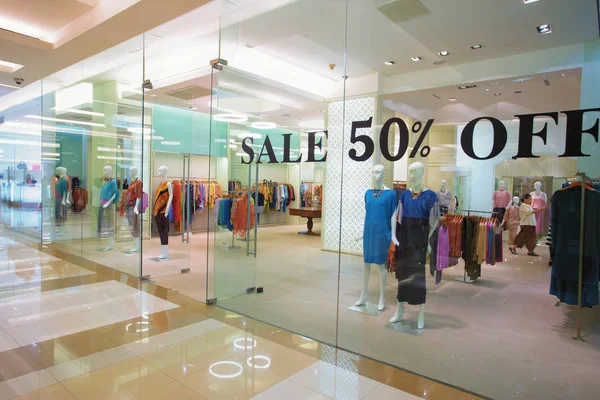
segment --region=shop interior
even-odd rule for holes
[[[44,244],[155,282],[162,286],[297,333],[492,398],[531,398],[530,394],[556,400],[593,391],[600,338],[598,307],[582,309],[561,304],[550,293],[549,213],[541,214],[534,258],[521,248],[515,256],[509,251],[510,229],[502,231],[501,261],[481,263],[480,274],[466,268],[463,260],[445,269],[439,281],[426,272],[426,306],[407,305],[402,324],[389,323],[397,313],[398,279],[383,267],[365,268],[363,253],[365,190],[374,188],[373,166],[383,165],[383,184],[398,193],[410,188],[410,166],[417,161],[424,166],[423,185],[447,200],[443,214],[493,219],[507,199],[534,193],[550,205],[553,194],[582,171],[578,159],[561,158],[566,120],[535,119],[536,132],[548,124],[547,144],[534,140],[535,159],[511,159],[518,147],[519,114],[583,109],[583,68],[570,66],[541,73],[480,74],[460,68],[463,64],[481,62],[512,54],[497,52],[480,61],[472,50],[450,69],[474,79],[452,86],[441,78],[422,83],[412,79],[421,59],[387,64],[383,43],[395,54],[436,48],[434,34],[414,20],[399,28],[380,17],[373,5],[361,0],[349,9],[350,34],[344,56],[330,49],[344,43],[344,31],[337,2],[281,2],[242,18],[242,12],[225,10],[220,35],[207,27],[217,11],[213,3],[67,71],[45,79],[47,87],[79,87],[68,99],[87,92],[88,101],[72,101],[73,108],[57,105],[58,98],[26,103],[39,111],[23,111],[2,127],[16,135],[24,133],[17,118],[36,113],[52,118],[37,143],[42,164],[24,171],[2,168],[2,209],[16,210],[12,202],[22,204],[15,213],[2,213],[30,235],[42,234]],[[378,152],[365,164],[349,160],[351,123],[374,116],[375,127],[362,133],[376,139],[379,127],[392,117],[402,118],[411,129],[417,121],[435,120],[422,141],[416,133],[410,135],[408,152],[415,155],[390,163]],[[472,160],[461,149],[460,136],[468,122],[483,115],[499,119],[508,130],[508,144],[500,155],[490,160]],[[137,217],[119,209],[137,175],[148,198],[148,209]],[[157,192],[166,181],[172,187],[172,219],[165,230],[152,215]],[[255,154],[262,150],[268,135],[276,162],[244,163],[248,157],[241,144],[250,137]],[[101,199],[104,184],[115,179],[119,191],[108,226]],[[281,42],[270,41],[264,26],[281,29],[295,19],[306,21],[314,38],[295,25]],[[476,153],[490,152],[491,124],[478,123],[473,141]],[[69,178],[68,203],[56,202],[54,176]],[[310,133],[323,144],[315,153],[317,162],[308,162]],[[290,159],[302,158],[303,162],[284,162],[284,134],[289,134]],[[231,64],[209,65],[218,42],[221,57]],[[28,190],[37,190],[43,206],[27,202]],[[433,12],[429,26],[447,26],[442,15]],[[396,127],[387,144],[395,150],[401,138]],[[377,38],[377,48],[367,52],[364,37]],[[120,54],[130,57],[121,68],[110,65]],[[580,320],[585,342],[573,341]],[[572,44],[573,38],[542,46],[536,49]],[[375,83],[361,76],[375,71],[379,77]],[[81,126],[66,125],[57,119],[78,120]],[[515,54],[532,50],[524,40]],[[104,117],[111,120],[112,130],[101,128]],[[55,150],[42,148],[40,143],[59,143]],[[565,24],[581,16],[565,12]],[[17,191],[11,180],[26,181]],[[329,49],[318,46],[326,35]],[[600,178],[595,171],[585,171],[590,178]],[[239,211],[233,224],[234,203]],[[401,37],[394,45],[388,37]],[[132,82],[145,82],[141,89]]]

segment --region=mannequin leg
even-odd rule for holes
[[[161,253],[159,257],[157,258],[162,259],[168,259],[169,256],[168,251],[168,245],[161,245]]]
[[[115,239],[114,238],[110,238],[107,240],[107,244],[104,250],[110,250],[114,249],[115,241]]]
[[[139,252],[140,248],[140,238],[138,237],[133,239],[133,246],[130,252]]]
[[[403,320],[404,312],[404,303],[402,302],[398,302],[397,305],[397,309],[395,315],[390,319],[390,323],[394,323],[399,322]]]
[[[425,304],[421,304],[418,318],[417,327],[419,329],[423,329],[424,327],[424,316]]]
[[[371,264],[369,263],[365,263],[364,266],[363,285],[360,298],[359,299],[355,304],[355,306],[361,306],[366,304],[367,303],[368,295],[368,285],[370,276],[371,268]]]
[[[386,283],[387,273],[386,268],[384,264],[379,264],[380,270],[380,296],[378,306],[378,310],[380,311],[384,310],[385,307],[384,302]]]

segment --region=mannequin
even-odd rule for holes
[[[102,186],[100,196],[100,206],[98,216],[98,237],[109,238],[107,245],[104,250],[110,250],[114,248],[114,216],[113,218],[114,206],[119,198],[119,192],[116,181],[112,175],[113,170],[111,166],[104,166],[103,171]]]
[[[131,178],[131,184],[127,187],[126,210],[127,220],[128,220],[131,233],[133,237],[133,247],[129,252],[139,252],[141,243],[140,234],[140,218],[139,213],[143,187],[142,181],[138,179],[138,174],[139,172],[138,167],[132,166],[129,170]]]
[[[446,189],[447,182],[444,178],[441,182],[440,188],[437,193],[439,204],[440,210],[442,214],[446,214],[449,211],[453,211],[456,207],[456,202],[455,197],[450,190]]]
[[[408,177],[410,188],[403,192],[394,216],[395,227],[392,231],[392,240],[396,246],[396,255],[395,260],[398,283],[397,310],[390,323],[394,323],[402,321],[404,317],[404,303],[415,305],[421,305],[417,324],[418,329],[424,329],[424,308],[426,293],[425,267],[427,252],[431,250],[429,243],[431,237],[436,228],[439,216],[439,208],[437,195],[432,191],[424,187],[423,178],[425,171],[425,166],[418,161],[410,165],[408,169]]]
[[[537,210],[546,207],[548,201],[546,193],[541,191],[542,183],[538,181],[534,183],[534,190],[530,193],[532,197],[532,201],[531,205],[534,210]],[[548,227],[548,223],[545,210],[535,214],[536,220],[536,231],[537,235],[542,235],[547,233]]]
[[[493,203],[493,211],[499,221],[503,220],[506,209],[511,202],[511,196],[510,192],[505,189],[505,183],[502,179],[498,184],[498,189],[494,192],[492,197]]]
[[[168,167],[162,165],[158,170],[159,177],[161,178],[161,182],[156,190],[153,208],[153,215],[159,232],[161,243],[161,253],[158,257],[159,260],[168,259],[169,255],[168,250],[168,243],[169,221],[168,217],[173,198],[173,191],[171,182],[168,179]]]
[[[375,165],[372,170],[374,186],[374,189],[367,189],[364,197],[366,212],[363,235],[364,275],[361,296],[354,306],[361,306],[367,304],[368,294],[368,286],[371,269],[371,264],[378,264],[380,271],[380,295],[378,305],[378,310],[381,311],[385,309],[384,301],[387,271],[385,266],[392,235],[392,225],[389,221],[394,221],[393,217],[397,204],[397,197],[394,191],[390,189],[383,184],[384,174],[384,165]]]
[[[55,203],[55,223],[58,227],[65,223],[67,216],[67,209],[70,204],[70,195],[68,179],[66,175],[67,169],[63,167],[57,167],[55,171],[56,175],[53,179],[53,184]]]
[[[504,215],[503,224],[505,224],[509,232],[508,237],[508,244],[512,246],[515,242],[515,238],[517,234],[520,223],[519,204],[520,200],[518,196],[514,196],[511,202],[508,206]]]

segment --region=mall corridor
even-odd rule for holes
[[[66,259],[17,238],[11,238],[10,231],[1,231],[0,237],[0,399],[62,399],[263,399],[317,400],[324,399],[430,399],[459,400],[477,398],[449,387],[242,316],[216,307],[211,307],[178,293],[73,256]]]

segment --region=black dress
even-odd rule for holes
[[[398,281],[398,291],[397,298],[398,302],[406,302],[411,305],[418,305],[426,303],[426,280],[425,275],[428,241],[432,218],[436,219],[439,214],[439,208],[437,204],[437,196],[432,190],[425,190],[418,198],[414,199],[410,190],[405,190],[401,195],[399,211],[400,223],[396,223],[396,233],[399,244],[396,248],[395,260],[396,268],[396,277]]]

